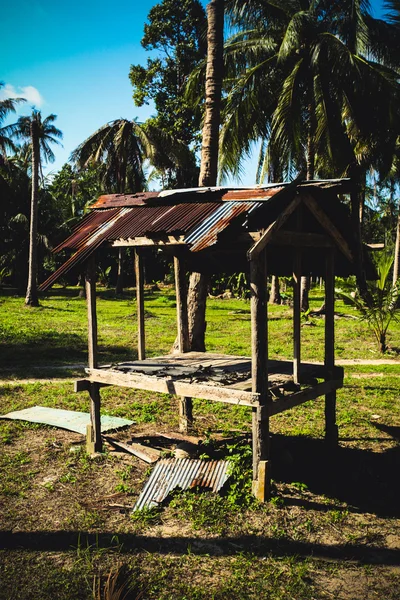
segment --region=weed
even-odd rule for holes
[[[146,528],[148,525],[152,525],[157,524],[161,522],[161,514],[162,508],[157,506],[150,508],[146,507],[140,510],[135,511],[131,513],[131,520],[140,527]]]

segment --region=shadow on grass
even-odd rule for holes
[[[9,376],[18,375],[24,375],[24,371],[29,371],[33,376],[33,367],[44,369],[50,365],[52,370],[56,367],[74,365],[78,363],[87,365],[87,342],[86,335],[64,332],[35,332],[35,336],[17,339],[0,344],[1,370]],[[99,364],[137,359],[137,350],[132,346],[116,345],[98,345]]]
[[[165,554],[171,553],[184,555],[191,554],[213,556],[232,556],[248,551],[254,556],[264,557],[268,555],[313,558],[328,560],[344,560],[359,561],[366,564],[398,565],[400,560],[400,550],[376,546],[372,547],[359,544],[333,545],[295,541],[290,539],[251,535],[231,536],[208,539],[189,536],[160,537],[109,532],[92,534],[88,532],[72,531],[38,531],[34,532],[3,532],[0,544],[0,548],[9,550],[68,551],[81,545],[94,550],[115,548],[116,543],[121,554],[143,552]]]
[[[274,435],[272,439],[271,452],[272,476],[276,481],[288,483],[298,482],[305,483],[311,492],[333,498],[348,504],[357,511],[373,513],[386,517],[400,517],[400,488],[398,476],[398,470],[400,462],[400,446],[395,446],[383,452],[375,452],[363,449],[339,447],[330,452],[323,440],[292,436]],[[399,427],[386,427],[383,429],[397,441],[399,434]]]

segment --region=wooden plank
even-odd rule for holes
[[[335,367],[334,348],[334,312],[335,294],[334,289],[335,285],[334,264],[334,251],[332,250],[327,253],[326,262],[325,285],[325,350],[324,363],[327,379],[332,378]],[[338,443],[338,429],[336,423],[336,391],[333,390],[325,395],[325,440],[334,447]]]
[[[90,425],[91,429],[90,433],[91,443],[93,443],[93,448],[94,452],[102,452],[101,424],[100,411],[101,400],[99,386],[97,383],[92,382],[90,388],[89,395],[90,393],[90,417],[91,421]]]
[[[179,256],[175,255],[174,260],[175,283],[177,316],[178,342],[178,349],[181,354],[189,351],[189,329],[188,318],[187,295],[187,285],[184,261]],[[179,428],[182,433],[188,432],[193,423],[193,406],[191,397],[180,397],[178,400],[179,416]]]
[[[268,342],[267,319],[267,288],[266,255],[264,250],[263,252],[250,261],[251,321],[252,361],[251,367],[252,379],[252,390],[254,394],[259,394],[259,406],[252,411],[253,480],[257,482],[259,462],[269,459],[269,422],[267,413],[265,409],[268,402]]]
[[[270,243],[274,245],[298,247],[310,247],[321,248],[332,247],[333,245],[331,238],[325,235],[313,233],[284,230],[278,230],[273,236]]]
[[[111,370],[93,369],[87,369],[88,379],[93,382],[104,383],[125,387],[140,389],[181,396],[193,397],[239,405],[255,407],[259,402],[259,394],[226,388],[217,386],[193,383],[189,383],[182,381],[175,381],[169,378],[154,377],[136,374],[120,373]]]
[[[116,247],[134,247],[157,246],[173,246],[185,244],[185,236],[165,236],[157,238],[140,237],[124,239],[122,238],[111,243],[111,246]]]
[[[185,353],[189,351],[189,336],[188,319],[187,296],[187,287],[186,274],[184,262],[180,257],[174,255],[175,288],[176,292],[177,324],[178,334],[178,348],[180,353]]]
[[[266,230],[263,234],[261,238],[250,248],[247,254],[248,259],[251,260],[255,259],[264,249],[278,229],[280,229],[284,223],[297,207],[300,202],[300,197],[296,196],[288,206],[283,210],[279,216]]]
[[[310,194],[302,193],[301,198],[305,204],[321,225],[335,242],[342,252],[350,262],[353,262],[353,258],[352,253],[346,241],[342,235],[326,214],[320,207],[315,199]]]
[[[113,438],[109,436],[103,436],[105,440],[115,447],[123,450],[127,452],[136,456],[146,462],[151,464],[156,462],[160,458],[161,454],[159,450],[145,446],[141,444],[137,443],[127,444]]]
[[[97,368],[98,364],[97,349],[98,344],[97,337],[97,324],[96,301],[96,267],[94,253],[87,261],[85,277],[86,298],[87,302],[88,326],[88,362],[89,368]]]
[[[144,303],[144,281],[143,258],[139,249],[135,249],[135,265],[136,287],[137,313],[138,331],[138,356],[139,360],[145,360],[145,326]]]
[[[343,380],[332,380],[317,384],[317,385],[295,393],[288,395],[270,403],[269,408],[268,406],[269,415],[272,416],[294,407],[310,400],[312,400],[331,392],[343,386]]]

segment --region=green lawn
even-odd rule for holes
[[[376,366],[360,365],[346,367],[345,387],[338,392],[339,449],[330,455],[323,442],[324,399],[308,403],[273,418],[271,446],[274,487],[272,500],[264,505],[256,503],[248,492],[250,484],[250,412],[245,408],[198,400],[194,401],[195,431],[203,440],[203,455],[231,457],[236,466],[229,488],[221,495],[191,492],[176,495],[167,506],[132,517],[131,509],[148,476],[148,465],[130,455],[107,450],[102,456],[92,459],[85,454],[83,440],[78,434],[22,422],[0,421],[0,599],[93,599],[93,586],[103,587],[110,571],[120,567],[120,580],[133,586],[129,597],[155,600],[330,599],[400,599],[400,514],[398,472],[400,461],[400,415],[399,410],[400,364]],[[5,294],[0,298],[1,364],[0,414],[37,404],[74,410],[88,410],[88,393],[74,394],[72,380],[23,382],[36,377],[64,377],[80,368],[59,368],[86,362],[86,307],[75,289],[56,289],[44,298],[39,309],[24,309],[22,299]],[[135,390],[111,387],[102,389],[102,412],[134,419],[130,432],[117,432],[121,439],[177,429],[177,402],[168,396]],[[120,360],[136,356],[136,315],[133,295],[116,301],[107,290],[101,290],[98,305],[101,361]],[[247,355],[250,351],[249,303],[239,300],[209,300],[207,318],[207,349]],[[175,309],[172,289],[146,291],[147,345],[151,356],[169,351],[175,336]],[[337,356],[344,358],[379,358],[372,336],[362,321],[339,316],[337,323]],[[291,357],[291,308],[270,306],[270,356]],[[323,318],[303,327],[304,357],[322,360]],[[400,329],[397,325],[390,334],[391,358],[400,344]],[[355,316],[350,309],[337,302],[337,312]],[[221,445],[221,438],[239,436],[236,441]],[[320,306],[322,297],[313,297],[313,305]]]

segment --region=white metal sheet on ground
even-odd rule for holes
[[[132,511],[140,510],[144,508],[151,508],[158,505],[165,500],[171,491],[176,488],[185,490],[198,487],[216,492],[220,491],[226,482],[229,476],[229,461],[218,460],[182,459],[162,459],[157,463],[139,497]]]
[[[0,415],[0,419],[23,420],[29,422],[44,424],[68,430],[85,435],[87,426],[90,422],[90,417],[89,413],[78,412],[39,406],[35,406],[30,408],[8,413],[5,415]],[[133,421],[117,417],[101,415],[101,431],[105,432],[132,425]]]

